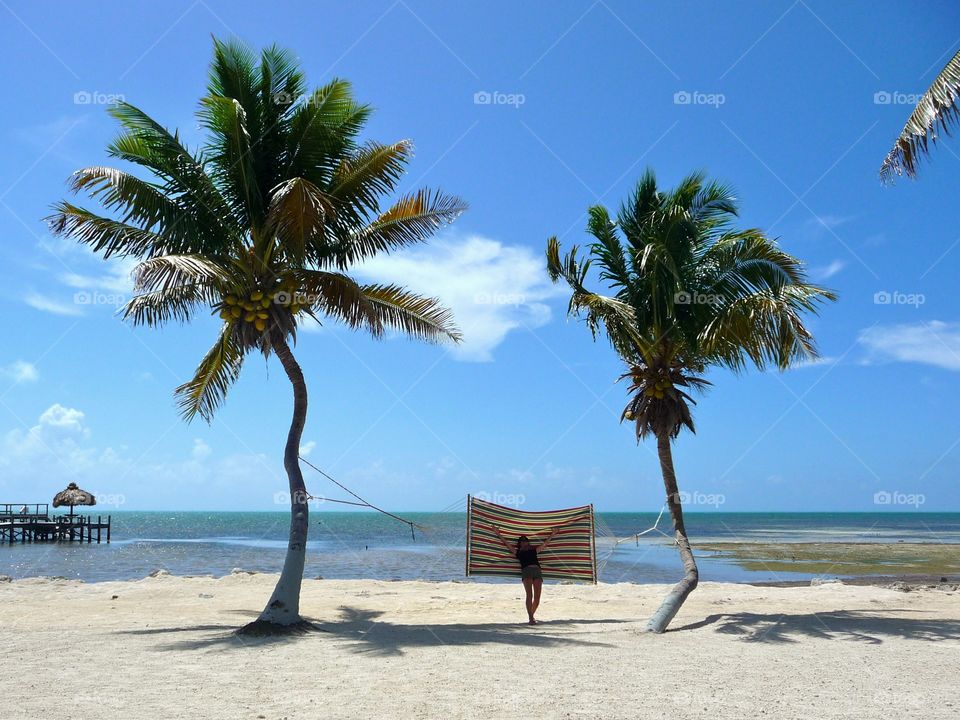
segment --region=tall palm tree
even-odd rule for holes
[[[198,116],[208,138],[201,152],[190,152],[178,137],[136,107],[122,102],[109,111],[121,126],[121,135],[107,148],[111,156],[144,168],[150,180],[110,167],[88,167],[71,176],[71,191],[84,191],[107,211],[103,216],[63,200],[49,219],[52,232],[74,238],[104,256],[135,256],[134,295],[123,313],[134,325],[159,326],[171,321],[186,322],[205,309],[220,318],[219,335],[191,378],[174,391],[184,418],[211,421],[252,350],[277,357],[293,387],[293,417],[283,455],[291,499],[290,540],[279,582],[258,620],[245,628],[250,633],[302,628],[299,600],[308,531],[308,499],[297,456],[307,411],[307,389],[301,369],[291,350],[300,323],[327,317],[379,337],[392,328],[424,341],[460,340],[450,312],[433,299],[421,297],[395,285],[361,285],[346,273],[352,265],[369,257],[425,240],[467,207],[460,199],[425,189],[403,196],[384,209],[383,200],[395,189],[413,152],[409,140],[387,145],[357,139],[372,109],[355,101],[349,83],[336,79],[306,95],[304,76],[294,56],[273,46],[256,55],[241,44],[215,41],[207,95],[201,99]]]
[[[662,633],[700,579],[686,530],[670,444],[684,427],[694,432],[691,392],[702,391],[709,383],[702,375],[713,365],[740,371],[747,366],[787,368],[794,362],[817,356],[812,336],[801,317],[835,295],[807,282],[801,262],[783,251],[758,229],[733,229],[739,206],[730,189],[697,173],[684,178],[674,190],[660,191],[653,172],[648,169],[614,220],[602,205],[589,208],[588,233],[594,237],[584,261],[575,246],[562,258],[556,237],[547,241],[547,268],[552,281],[564,280],[571,289],[569,315],[583,317],[595,340],[602,331],[627,367],[621,378],[629,381],[629,400],[620,418],[634,423],[637,441],[654,435],[675,538],[686,573],[649,621],[648,630]],[[599,294],[585,286],[593,264],[599,269],[596,279],[607,286],[608,294]]]
[[[960,122],[960,52],[957,52],[935,79],[931,86],[920,99],[897,140],[881,166],[880,173],[882,182],[890,182],[898,175],[905,174],[909,177],[915,177],[918,158],[929,155],[929,143],[937,140],[937,125],[946,134]]]

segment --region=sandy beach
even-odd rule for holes
[[[960,593],[933,589],[904,592],[884,588],[833,584],[793,588],[705,583],[693,594],[665,636],[643,634],[643,622],[667,588],[657,585],[546,586],[539,627],[524,626],[520,584],[499,584],[307,580],[304,585],[302,609],[323,631],[277,640],[240,640],[230,630],[253,618],[275,579],[268,575],[236,574],[221,579],[162,576],[135,581],[88,584],[65,580],[29,579],[0,583],[0,624],[6,656],[0,682],[4,717],[270,719],[372,717],[411,718],[539,717],[544,718],[746,718],[955,718],[960,711],[954,685],[960,664]]]

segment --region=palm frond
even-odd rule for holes
[[[424,189],[403,197],[368,225],[348,235],[337,243],[315,248],[312,255],[319,264],[333,263],[342,269],[380,253],[384,253],[426,241],[439,229],[452,222],[468,207],[461,198]]]
[[[46,218],[52,234],[69,236],[90,247],[93,251],[102,253],[104,258],[119,256],[149,257],[170,250],[176,250],[163,235],[136,227],[107,217],[101,216],[65,201],[61,201],[53,206],[54,214]]]
[[[363,286],[363,293],[367,301],[371,304],[381,327],[397,330],[415,339],[431,342],[450,340],[458,344],[462,338],[461,332],[454,323],[452,311],[441,305],[438,299],[420,296],[395,285],[374,284]]]
[[[230,284],[231,270],[219,261],[203,255],[175,255],[171,254],[148,259],[138,264],[133,270],[134,290],[141,292],[151,292],[157,290],[167,290],[181,286],[188,285],[213,289],[219,286],[225,288]]]
[[[889,184],[895,177],[904,174],[912,178],[916,176],[918,160],[929,154],[930,143],[936,143],[938,126],[948,136],[952,128],[960,124],[960,51],[951,59],[935,79],[930,87],[920,99],[897,140],[880,167],[880,180]]]
[[[307,257],[307,248],[312,244],[323,246],[328,245],[327,226],[335,212],[331,199],[319,188],[306,179],[297,177],[284,182],[273,191],[267,216],[267,231],[276,235],[281,253],[294,265],[302,265]]]
[[[135,326],[159,327],[173,321],[185,323],[192,319],[202,305],[209,305],[213,300],[208,287],[197,284],[188,284],[139,294],[130,299],[124,307],[122,315],[124,319],[129,320]]]
[[[222,404],[230,387],[239,377],[245,353],[244,348],[234,340],[234,327],[232,323],[224,323],[217,341],[200,362],[192,379],[176,388],[175,392],[181,414],[188,422],[198,415],[209,423],[217,410]]]

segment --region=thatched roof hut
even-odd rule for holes
[[[92,494],[79,488],[76,483],[70,482],[66,489],[56,494],[53,499],[52,503],[54,508],[68,505],[72,516],[74,506],[79,505],[92,506],[96,504],[96,499]]]

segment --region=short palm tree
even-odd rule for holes
[[[421,189],[383,208],[384,198],[395,189],[413,150],[408,140],[388,145],[357,141],[371,108],[355,101],[348,83],[337,79],[306,95],[304,76],[291,53],[271,47],[257,57],[242,45],[215,41],[207,95],[201,99],[198,117],[209,135],[201,153],[191,153],[174,134],[132,105],[121,103],[110,109],[123,131],[109,147],[110,156],[140,166],[152,177],[148,180],[109,166],[85,168],[72,175],[71,190],[86,192],[108,211],[104,216],[65,201],[58,203],[49,221],[53,232],[77,239],[103,255],[136,257],[134,297],[125,308],[125,317],[135,325],[157,326],[172,321],[185,322],[207,309],[220,319],[219,335],[190,380],[175,389],[181,411],[188,422],[198,415],[209,422],[239,375],[246,355],[254,350],[278,358],[293,387],[294,412],[283,456],[291,497],[290,540],[280,579],[261,616],[245,629],[258,633],[302,627],[299,600],[308,531],[308,499],[297,455],[308,408],[304,377],[292,351],[299,323],[328,317],[379,336],[392,329],[426,341],[459,340],[450,312],[433,299],[418,296],[396,285],[361,285],[345,272],[363,259],[425,240],[466,208],[458,198]]]
[[[671,191],[659,191],[654,174],[648,170],[614,220],[603,206],[590,207],[587,229],[592,238],[587,259],[582,261],[575,246],[562,258],[556,237],[547,241],[547,269],[553,281],[565,280],[572,292],[568,313],[584,318],[595,339],[602,331],[625,364],[630,397],[620,419],[633,422],[638,442],[649,435],[655,436],[668,505],[685,574],[648,623],[649,631],[663,632],[700,578],[685,527],[670,443],[684,427],[694,432],[690,394],[710,384],[702,376],[711,365],[739,371],[747,366],[787,368],[792,363],[817,356],[813,338],[803,323],[803,313],[814,312],[821,301],[834,299],[833,293],[807,283],[801,262],[779,248],[758,229],[736,230],[731,226],[739,209],[730,189],[699,174],[690,175]],[[586,287],[592,266],[598,267],[597,279],[608,287],[608,294],[599,294]]]
[[[920,99],[892,149],[884,160],[880,170],[881,181],[890,182],[897,175],[905,174],[909,177],[915,178],[918,158],[928,155],[930,142],[936,143],[938,126],[946,134],[960,122],[960,51],[953,57],[935,79],[931,86]]]

